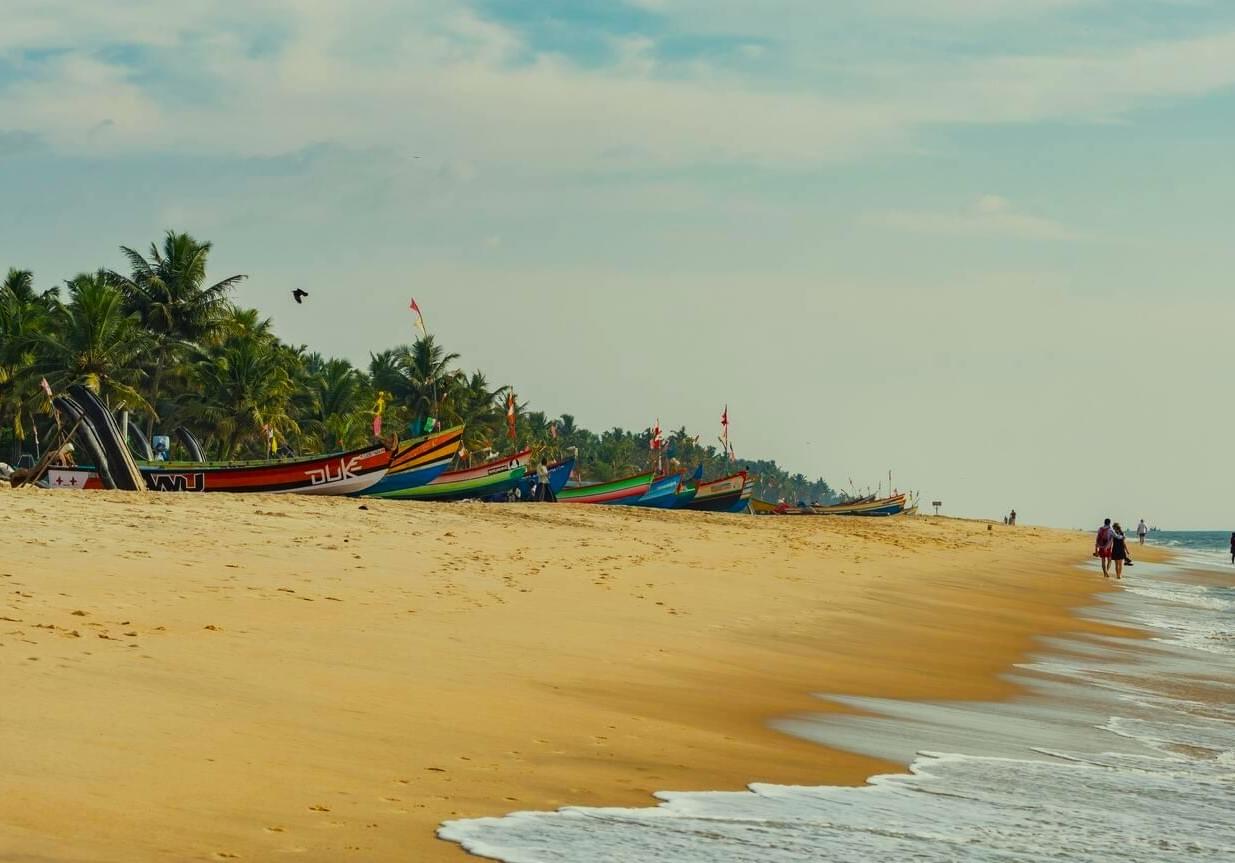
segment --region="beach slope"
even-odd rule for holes
[[[441,820],[571,804],[652,804],[652,791],[738,788],[748,782],[853,783],[896,766],[802,742],[768,729],[771,718],[832,709],[811,692],[936,699],[1001,698],[1012,693],[998,675],[1033,647],[1035,636],[1095,628],[1068,613],[1108,584],[1076,567],[1093,545],[1087,534],[922,517],[889,519],[760,518],[594,507],[434,505],[298,497],[45,492],[0,489],[0,529],[7,538],[0,577],[0,847],[15,861],[276,860],[289,853],[304,861],[463,859],[462,851],[433,837]]]

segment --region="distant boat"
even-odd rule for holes
[[[442,473],[425,485],[388,493],[382,496],[389,499],[452,501],[486,498],[513,489],[527,472],[531,450],[525,450],[511,456],[494,460],[481,465]]]
[[[606,482],[564,488],[557,496],[560,503],[582,503],[616,505],[633,505],[650,490],[654,480],[654,472],[645,473]]]
[[[699,511],[724,512],[741,512],[748,508],[753,491],[753,480],[749,479],[747,470],[743,470],[732,475],[708,482],[698,482],[696,495],[684,508]]]
[[[464,426],[459,426],[401,442],[393,457],[387,473],[379,482],[362,492],[365,496],[394,497],[397,493],[427,485],[447,470],[462,444]]]
[[[871,498],[830,505],[815,505],[807,504],[796,506],[784,503],[776,504],[761,500],[753,500],[751,504],[752,511],[759,515],[823,515],[875,517],[908,514],[916,514],[917,506],[907,506],[906,502],[907,494],[900,494],[879,499]]]
[[[285,459],[223,463],[163,462],[139,467],[141,477],[149,491],[162,492],[294,493],[328,495],[345,495],[362,491],[384,478],[392,453],[384,446],[371,446],[346,452]],[[57,489],[100,489],[104,487],[96,471],[90,467],[67,468],[51,468],[48,473],[48,486]]]

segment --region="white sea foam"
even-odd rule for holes
[[[1153,628],[1157,640],[1149,645],[1107,638],[1082,641],[1052,640],[1046,653],[1020,665],[1012,677],[1030,694],[1002,704],[925,704],[872,699],[842,699],[878,716],[829,716],[782,721],[777,727],[808,739],[876,756],[914,761],[908,774],[875,778],[864,788],[753,785],[745,792],[661,793],[661,806],[642,808],[569,808],[550,813],[517,813],[508,817],[447,822],[439,833],[475,853],[515,863],[592,863],[600,861],[674,861],[678,863],[799,863],[807,860],[1008,863],[1052,859],[1106,863],[1235,861],[1235,710],[1230,709],[1233,591],[1191,584],[1168,568],[1139,564],[1123,590],[1094,611],[1103,618]]]

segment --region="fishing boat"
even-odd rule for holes
[[[174,462],[138,465],[147,490],[160,492],[290,493],[332,495],[344,495],[364,491],[385,477],[391,458],[390,450],[382,444],[345,452],[285,459],[220,463]],[[59,466],[48,471],[48,486],[57,489],[104,489],[97,470],[87,467],[67,468]]]
[[[650,490],[655,478],[654,472],[645,473],[606,482],[564,488],[557,496],[560,503],[583,503],[617,505],[633,505]]]
[[[748,481],[748,472],[743,470],[732,475],[708,482],[699,482],[694,498],[684,507],[690,510],[720,512],[739,512],[746,508],[753,492],[753,481]]]
[[[870,517],[896,515],[902,513],[906,508],[906,494],[901,493],[888,497],[875,499],[858,503],[847,503],[825,506],[813,506],[809,507],[813,514],[824,515],[868,516]]]
[[[462,445],[463,425],[402,442],[392,457],[390,467],[385,477],[361,493],[367,496],[388,496],[392,492],[404,491],[426,485],[446,471]]]
[[[530,451],[525,450],[511,456],[497,459],[478,466],[443,472],[427,484],[412,488],[397,490],[376,495],[388,499],[451,501],[486,498],[493,495],[506,492],[515,487],[528,470]]]
[[[684,473],[668,474],[654,480],[648,491],[633,504],[642,507],[667,509],[677,507],[678,493],[684,485]]]
[[[555,497],[565,488],[574,469],[575,461],[573,457],[547,466],[549,474],[549,486]],[[536,499],[533,484],[536,477],[536,471],[529,468],[528,472],[520,479],[516,487],[519,500],[530,501]],[[491,502],[507,502],[510,498],[510,491],[485,498]]]

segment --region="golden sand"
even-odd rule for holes
[[[0,567],[0,849],[16,860],[64,861],[247,860],[463,860],[462,851],[433,837],[441,820],[575,804],[650,804],[653,790],[732,789],[750,782],[853,783],[898,766],[801,742],[767,729],[771,717],[833,709],[810,692],[910,698],[989,699],[1012,694],[998,675],[1034,646],[1034,636],[1096,628],[1068,614],[1110,583],[1075,567],[1093,548],[1088,534],[943,519],[758,518],[599,507],[435,505],[282,496],[162,495],[2,490],[0,530],[7,539]]]

